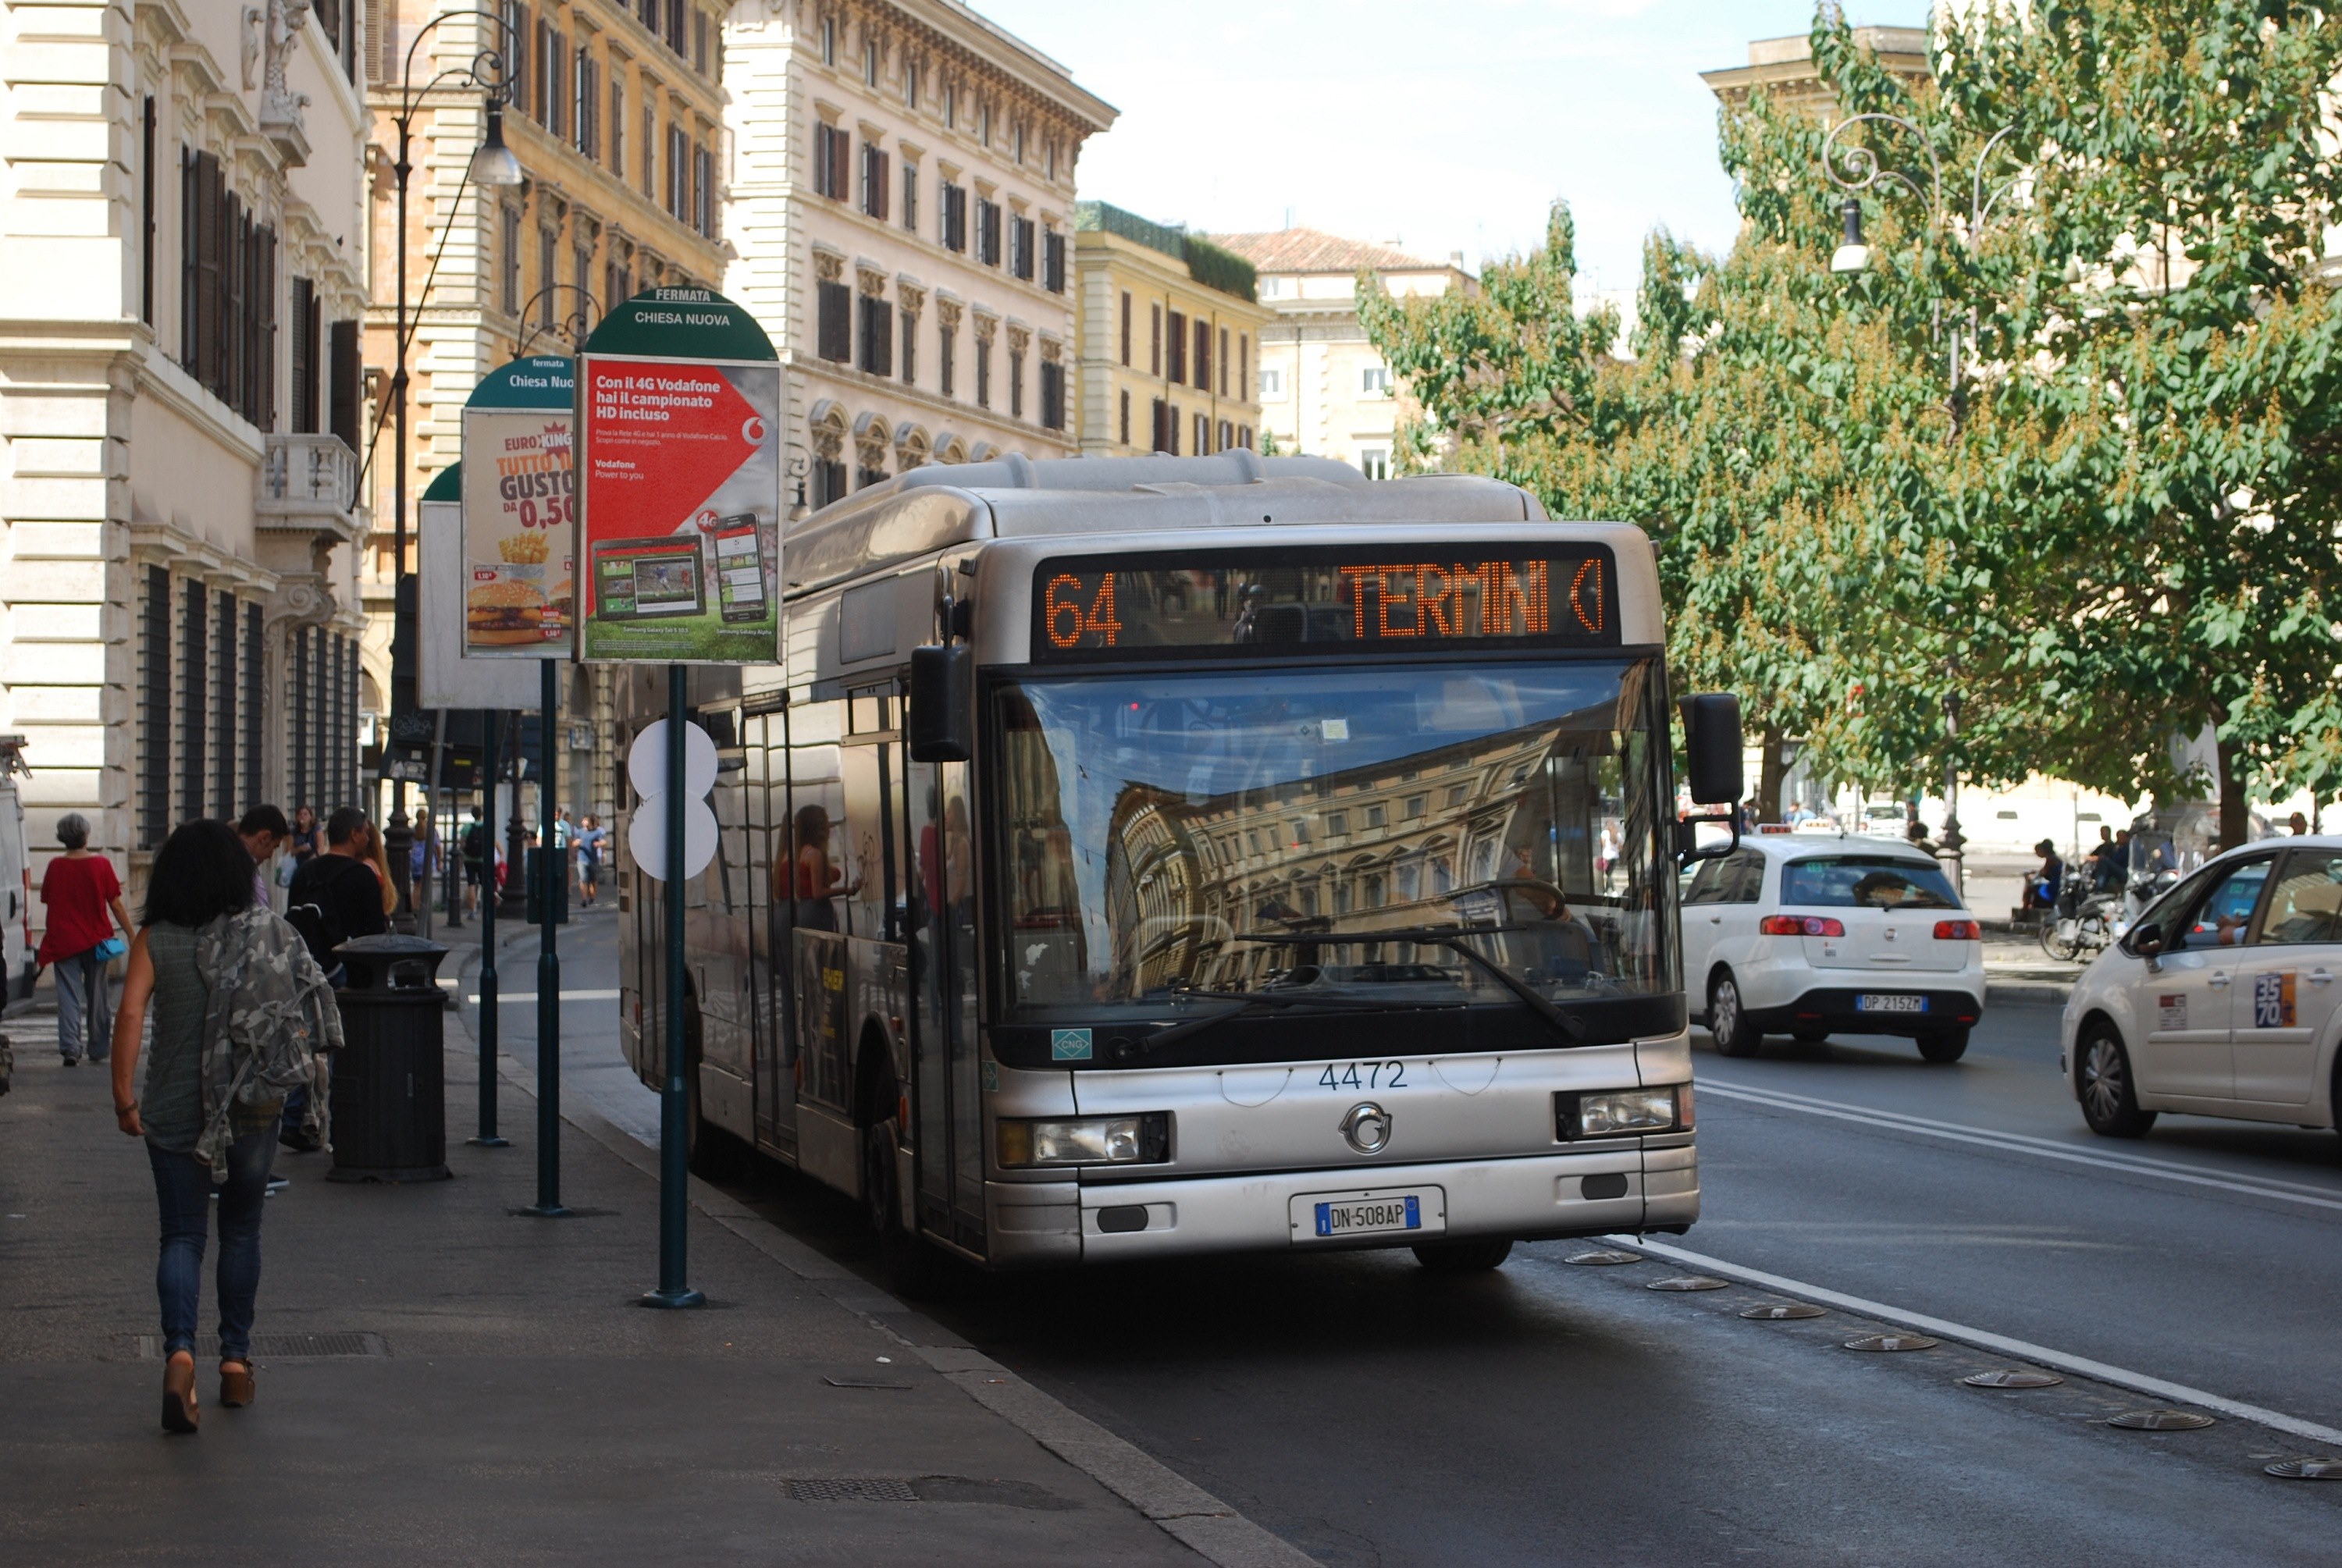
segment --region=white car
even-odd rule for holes
[[[1853,834],[1819,840],[1808,835],[1777,834],[1748,838],[1725,857],[1701,863],[1682,896],[1681,921],[1686,989],[1723,1055],[1750,1056],[1768,1032],[1816,1042],[1835,1034],[1890,1034],[1914,1038],[1926,1061],[1950,1064],[1962,1056],[1986,996],[1980,928],[1936,861],[1921,852]]]
[[[2226,853],[2188,875],[2147,908],[2118,944],[2104,952],[2077,980],[2063,1016],[2061,1061],[2090,1129],[2106,1136],[2137,1137],[2166,1110],[2315,1127],[2337,1124],[2336,1055],[2342,1018],[2342,836],[2267,839]]]

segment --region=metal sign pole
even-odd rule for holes
[[[540,954],[537,978],[537,1202],[525,1212],[539,1217],[570,1217],[572,1212],[561,1203],[559,1193],[560,968],[557,949],[557,897],[564,890],[557,868],[555,724],[558,704],[558,664],[555,659],[541,660],[540,739],[538,800],[540,843],[535,854],[535,886],[540,921]]]
[[[496,811],[496,788],[500,766],[499,745],[502,714],[495,710],[483,713],[485,738],[481,768],[485,800],[484,821],[491,825],[484,837],[484,854],[480,871],[482,885],[480,912],[481,961],[479,973],[478,1074],[478,1133],[469,1142],[485,1147],[507,1147],[508,1142],[497,1134],[498,984],[495,959],[495,821]]]
[[[665,1002],[663,1011],[666,1069],[661,1125],[660,1284],[643,1297],[644,1304],[662,1308],[695,1307],[705,1303],[705,1294],[686,1285],[687,1256],[687,1110],[685,1050],[685,883],[686,809],[686,669],[682,664],[669,664],[666,785],[666,877],[661,889],[665,925]]]

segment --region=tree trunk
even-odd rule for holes
[[[1760,813],[1764,820],[1778,823],[1785,820],[1786,813],[1782,794],[1786,781],[1786,741],[1782,729],[1777,725],[1767,724],[1762,732],[1760,777],[1756,797]]]
[[[2218,783],[2218,849],[2225,851],[2246,843],[2249,829],[2248,799],[2238,772],[2239,744],[2216,734]]]

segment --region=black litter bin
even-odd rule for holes
[[[525,921],[532,924],[541,924],[544,917],[540,900],[546,873],[550,870],[554,918],[556,924],[567,924],[569,917],[567,855],[557,852],[549,859],[540,848],[532,846],[525,850]]]
[[[435,971],[449,949],[420,937],[382,934],[353,939],[334,950],[347,976],[338,999],[346,1044],[333,1058],[330,1102],[333,1160],[326,1179],[338,1182],[423,1182],[446,1179],[443,1042],[445,1005]]]

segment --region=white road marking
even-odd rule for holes
[[[563,1002],[614,1001],[619,998],[621,993],[616,989],[563,990],[558,995]],[[499,990],[498,1004],[534,1003],[539,999],[535,991],[519,992],[504,992]],[[468,1004],[475,1005],[481,1002],[480,994],[473,994],[467,997]]]
[[[1982,1127],[1937,1121],[1894,1112],[1767,1090],[1753,1090],[1702,1078],[1696,1084],[1700,1094],[1978,1145],[2128,1174],[2342,1212],[2342,1196],[2333,1190],[2267,1178],[2212,1174],[2161,1161],[2109,1154],[2087,1153],[2051,1140]]]
[[[2342,1447],[2342,1431],[2276,1411],[1960,1323],[1835,1291],[1638,1236],[1615,1235],[1600,1238],[1606,1243],[1646,1253],[1673,1263],[1880,1320],[2179,1403],[2197,1406],[2320,1443]]]

